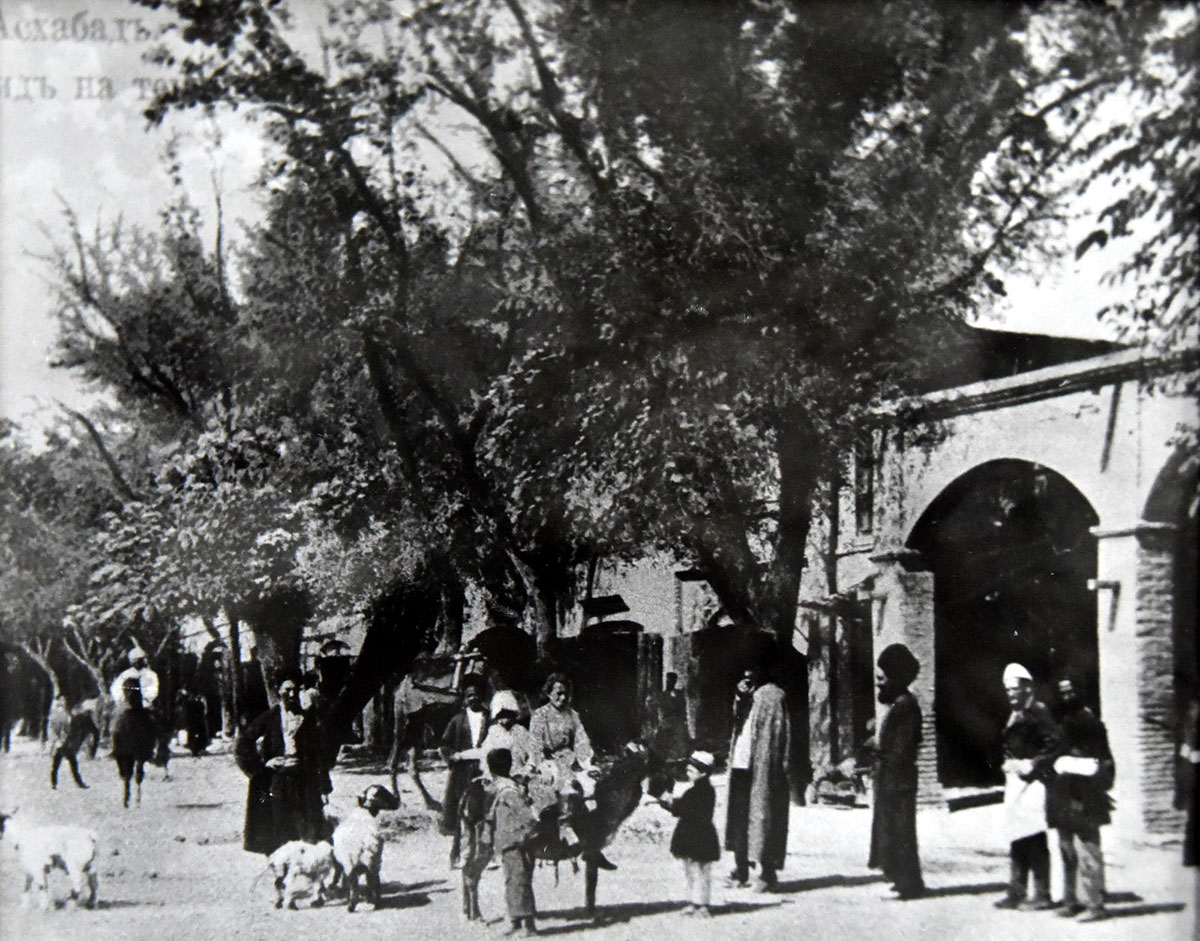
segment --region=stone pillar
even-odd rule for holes
[[[935,671],[933,573],[919,570],[924,563],[920,553],[906,548],[874,555],[871,559],[878,569],[872,594],[873,664],[885,647],[893,643],[904,643],[920,662],[920,673],[910,688],[922,709],[923,737],[918,760],[918,803],[935,805],[943,798],[937,770],[936,729],[934,710]],[[876,728],[878,728],[885,707],[876,703]]]
[[[1092,584],[1098,594],[1098,634],[1101,710],[1117,766],[1113,828],[1129,838],[1179,832],[1183,816],[1172,807],[1174,784],[1174,662],[1172,626],[1174,602],[1174,527],[1169,524],[1143,522],[1125,529],[1093,529],[1098,541],[1098,576]]]

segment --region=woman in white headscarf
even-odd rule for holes
[[[518,723],[520,707],[515,694],[508,690],[500,690],[493,695],[490,705],[490,724],[478,750],[482,766],[486,769],[486,755],[494,749],[507,749],[512,757],[511,778],[528,777],[533,771],[534,743],[528,729]]]

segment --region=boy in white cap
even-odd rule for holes
[[[659,802],[679,819],[672,837],[670,848],[671,854],[683,862],[688,889],[688,903],[682,914],[706,918],[710,916],[712,866],[720,857],[720,846],[713,820],[715,794],[709,778],[714,768],[714,758],[709,752],[697,750],[690,755],[686,769],[691,786],[676,798],[665,794]]]
[[[1010,844],[1010,883],[1006,894],[994,907],[1033,911],[1054,908],[1049,893],[1050,861],[1046,833],[1045,781],[1053,775],[1053,764],[1060,750],[1061,732],[1049,709],[1034,697],[1032,676],[1024,666],[1011,662],[1004,670],[1003,678],[1006,694],[1012,711],[1003,733],[1006,826]],[[1030,875],[1032,879],[1032,895],[1027,898],[1026,893]]]

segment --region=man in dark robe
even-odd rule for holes
[[[482,772],[478,760],[470,752],[481,745],[487,730],[487,710],[483,700],[484,686],[482,678],[472,675],[463,679],[463,708],[449,721],[442,738],[440,751],[449,766],[440,822],[441,834],[453,837],[450,855],[451,868],[458,864],[460,852],[459,807],[462,797],[471,781]]]
[[[1071,678],[1062,678],[1058,684],[1058,706],[1054,714],[1062,731],[1061,755],[1055,762],[1055,774],[1048,783],[1046,804],[1047,822],[1058,834],[1064,874],[1064,892],[1060,915],[1067,917],[1079,916],[1080,922],[1106,918],[1104,903],[1104,867],[1099,828],[1111,821],[1109,791],[1115,780],[1115,766],[1105,726],[1079,698]],[[1083,903],[1079,900],[1076,891],[1078,874],[1082,875]]]
[[[323,805],[325,796],[331,789],[320,722],[316,715],[305,715],[300,708],[298,685],[293,678],[285,678],[278,686],[279,704],[267,710],[243,728],[235,741],[235,757],[239,767],[249,778],[244,835],[244,850],[268,855],[291,839],[315,842],[328,837]]]
[[[919,662],[904,644],[892,644],[882,652],[877,662],[876,684],[879,702],[889,707],[882,720],[876,742],[873,771],[874,797],[869,867],[882,870],[901,900],[917,898],[925,893],[920,867],[916,827],[917,763],[921,734],[922,715],[919,704],[908,688],[919,672]]]
[[[756,863],[760,871],[754,891],[765,892],[774,889],[777,871],[783,866],[786,850],[790,794],[788,774],[790,732],[784,692],[778,685],[767,680],[767,659],[761,655],[745,673],[739,684],[739,703],[735,703],[735,721],[730,750],[729,790],[724,848],[734,853],[735,867],[730,877],[732,884],[743,886],[748,882],[750,863]],[[743,721],[738,721],[739,710],[743,710],[748,696],[749,708]]]

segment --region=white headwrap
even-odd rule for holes
[[[520,715],[520,708],[515,694],[508,690],[499,690],[493,696],[490,705],[490,712],[491,718],[495,719],[503,711],[507,711],[516,715]]]
[[[1019,663],[1010,663],[1004,668],[1003,681],[1006,686],[1015,685],[1018,680],[1024,680],[1032,683],[1033,678],[1027,669]]]

